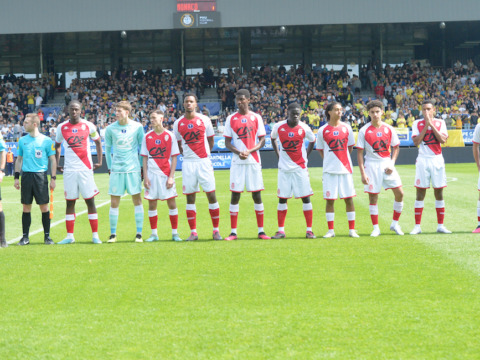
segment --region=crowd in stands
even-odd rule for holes
[[[211,116],[220,134],[226,117],[235,111],[235,92],[242,88],[250,89],[252,110],[263,116],[268,134],[274,123],[286,118],[286,110],[289,103],[296,102],[301,104],[303,111],[301,119],[314,130],[326,123],[325,108],[330,101],[340,101],[344,107],[344,121],[348,121],[356,131],[369,121],[365,103],[374,98],[380,99],[385,104],[385,122],[400,128],[411,127],[413,121],[421,116],[421,104],[424,99],[436,98],[437,115],[445,120],[449,128],[470,129],[477,125],[480,102],[480,72],[470,59],[465,65],[457,61],[451,68],[443,69],[433,68],[426,62],[411,61],[399,66],[376,67],[373,63],[362,67],[358,76],[350,76],[347,70],[335,71],[319,66],[312,68],[305,66],[290,67],[266,65],[254,68],[250,72],[242,74],[236,69],[229,69],[227,74],[222,74],[216,69],[205,69],[203,73],[196,76],[181,76],[158,70],[137,71],[123,70],[111,74],[101,73],[94,79],[74,79],[65,94],[65,105],[71,100],[79,100],[83,105],[83,117],[95,123],[103,134],[107,125],[115,120],[115,103],[121,100],[129,100],[133,106],[132,117],[143,124],[146,131],[150,128],[148,114],[156,108],[165,112],[165,127],[172,129],[174,121],[182,115],[183,94],[193,92],[201,99],[206,87],[215,87],[222,106],[219,114],[210,114],[207,108],[198,109]],[[15,140],[23,133],[22,124],[25,113],[38,111],[45,120],[41,132],[54,137],[57,124],[69,119],[65,109],[43,116],[42,107],[53,97],[55,81],[48,77],[37,80],[30,80],[7,74],[0,81],[0,131],[7,140]]]

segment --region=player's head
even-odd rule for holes
[[[366,107],[369,114],[371,120],[380,121],[383,114],[384,110],[384,106],[382,102],[378,100],[373,100],[369,102],[368,102]]]
[[[195,94],[193,93],[186,93],[184,96],[184,103],[183,103],[185,110],[185,112],[190,114],[195,113],[197,106],[197,102],[198,100]]]
[[[288,122],[293,123],[293,122],[298,123],[300,119],[301,111],[301,107],[298,103],[294,102],[294,103],[289,104],[287,108],[288,116]]]
[[[341,103],[334,101],[330,103],[329,103],[326,108],[326,117],[329,122],[332,116],[336,117],[335,116],[341,117],[343,108],[342,107]]]
[[[382,102],[378,100],[373,100],[367,103],[367,111],[371,111],[369,110],[376,107],[383,111],[384,109],[384,107],[383,102]]]
[[[131,110],[131,106],[130,102],[126,101],[121,101],[116,104],[116,116],[117,120],[129,119],[128,118],[129,113],[130,115]]]
[[[163,126],[164,112],[161,110],[154,110],[149,114],[150,121],[153,127],[162,126]]]
[[[422,102],[422,113],[425,118],[426,115],[431,117],[432,119],[435,113],[435,101],[431,99],[428,99]]]
[[[81,110],[81,103],[77,100],[73,100],[69,102],[68,108],[69,114],[71,119],[76,120],[77,120],[80,118]]]
[[[246,89],[241,89],[237,91],[236,96],[236,102],[238,107],[241,114],[245,114],[247,113],[249,109],[250,97],[250,92]]]
[[[34,129],[39,127],[40,125],[40,120],[39,116],[35,113],[30,113],[26,115],[24,122],[24,127],[26,132],[30,132],[34,131]]]

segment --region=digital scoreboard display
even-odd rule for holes
[[[177,12],[215,12],[216,10],[216,1],[208,0],[199,0],[195,1],[187,0],[177,0]]]

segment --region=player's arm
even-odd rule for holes
[[[97,162],[98,163],[94,164],[93,170],[95,170],[101,167],[103,162],[103,152],[101,140],[101,139],[100,135],[96,140],[94,140],[96,146],[97,156]]]
[[[213,135],[208,137],[207,136],[208,143],[210,150],[211,151],[212,151],[214,144],[214,137]]]
[[[178,142],[177,140],[179,151],[179,153],[183,155],[183,149],[182,142],[180,139]]]
[[[447,140],[447,136],[442,133],[432,124],[431,127],[432,132],[440,144],[444,144]]]
[[[253,148],[245,150],[243,153],[244,153],[245,159],[252,153],[259,150],[260,149],[265,146],[265,136],[258,137],[259,141]]]
[[[49,156],[49,157],[51,172],[51,176],[50,187],[53,191],[54,190],[56,186],[56,182],[55,180],[57,167],[56,154],[53,154]]]
[[[112,162],[112,156],[111,151],[112,145],[112,141],[111,128],[110,130],[108,126],[105,132],[105,149],[106,161],[109,174],[110,174]]]
[[[478,171],[480,172],[480,166],[479,149],[479,143],[473,142],[473,147],[472,145],[473,150],[473,154]]]
[[[150,180],[148,176],[148,157],[146,156],[142,156],[143,160],[143,165],[144,175],[143,180],[144,178],[144,185],[146,189],[150,189],[150,184],[151,186]]]
[[[20,176],[20,172],[22,168],[23,162],[23,156],[22,156],[18,154],[17,157],[15,164],[15,177],[14,186],[18,191],[20,188],[19,178]]]
[[[169,176],[167,180],[166,187],[168,189],[172,188],[174,186],[175,182],[174,177],[175,177],[175,173],[177,162],[177,155],[172,155],[171,158],[171,167]]]
[[[360,148],[357,148],[357,160],[359,168],[361,175],[361,180],[364,185],[370,184],[369,183],[369,179],[365,172],[364,161],[364,149]]]
[[[352,146],[348,146],[348,150],[350,154],[352,153],[354,145],[350,145]]]
[[[307,153],[307,158],[310,155],[313,150],[315,143],[313,142],[309,142],[306,153]]]
[[[63,167],[60,166],[61,149],[61,143],[55,143],[55,148],[56,154],[55,152],[57,166],[57,170],[60,172],[63,172]]]
[[[5,169],[6,163],[6,153],[5,148],[1,151],[0,156],[0,169]],[[3,170],[1,171],[0,172],[0,181],[1,183],[5,174]]]
[[[429,125],[427,127],[427,121],[425,121],[425,125],[421,132],[418,135],[414,136],[412,134],[412,139],[414,143],[414,145],[418,147],[421,143],[423,140]],[[418,123],[415,125],[414,123],[414,127],[416,126],[418,129]]]
[[[279,154],[278,145],[276,141],[277,138],[273,137],[271,137],[272,146],[275,153],[277,157],[278,158],[279,158]]]
[[[230,137],[225,137],[225,147],[233,153],[237,155],[240,155],[240,151],[232,144],[232,138]]]

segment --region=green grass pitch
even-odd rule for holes
[[[305,223],[300,200],[290,200],[286,224],[287,240],[256,240],[256,223],[251,196],[245,192],[240,202],[239,241],[211,241],[211,224],[205,194],[197,194],[199,242],[170,242],[170,227],[166,203],[159,203],[159,243],[134,244],[135,228],[132,202],[128,196],[122,199],[118,229],[119,243],[93,245],[86,213],[77,217],[75,232],[77,244],[43,246],[43,232],[31,236],[31,245],[26,247],[12,245],[0,251],[0,359],[374,359],[480,359],[480,235],[470,233],[476,226],[477,185],[478,173],[474,164],[447,164],[448,186],[445,191],[446,226],[455,233],[449,235],[437,234],[433,192],[427,191],[421,236],[395,236],[388,230],[392,215],[393,193],[382,192],[379,202],[381,237],[372,238],[367,195],[363,193],[358,167],[354,171],[357,194],[355,201],[359,239],[349,239],[343,200],[336,203],[336,238],[322,239],[326,226],[320,167],[310,169],[313,190],[314,230],[319,239],[305,239]],[[6,178],[1,185],[3,205],[7,221],[7,240],[12,241],[21,235],[21,209],[19,192],[13,188],[13,178]],[[398,166],[405,192],[404,210],[399,223],[407,234],[414,225],[414,166]],[[271,236],[276,230],[276,170],[264,170],[265,231]],[[228,171],[216,171],[217,194],[221,209],[220,233],[227,237],[230,229],[229,210]],[[101,240],[106,241],[109,234],[108,174],[94,176],[101,192],[97,199]],[[57,242],[65,237],[63,183],[59,175],[52,232],[52,238]],[[185,214],[185,196],[178,195],[179,233],[185,239],[189,232]],[[31,231],[41,228],[39,209],[35,206]],[[145,200],[144,239],[150,232]],[[77,214],[87,209],[82,199],[77,206]],[[176,188],[181,192],[180,172]]]

